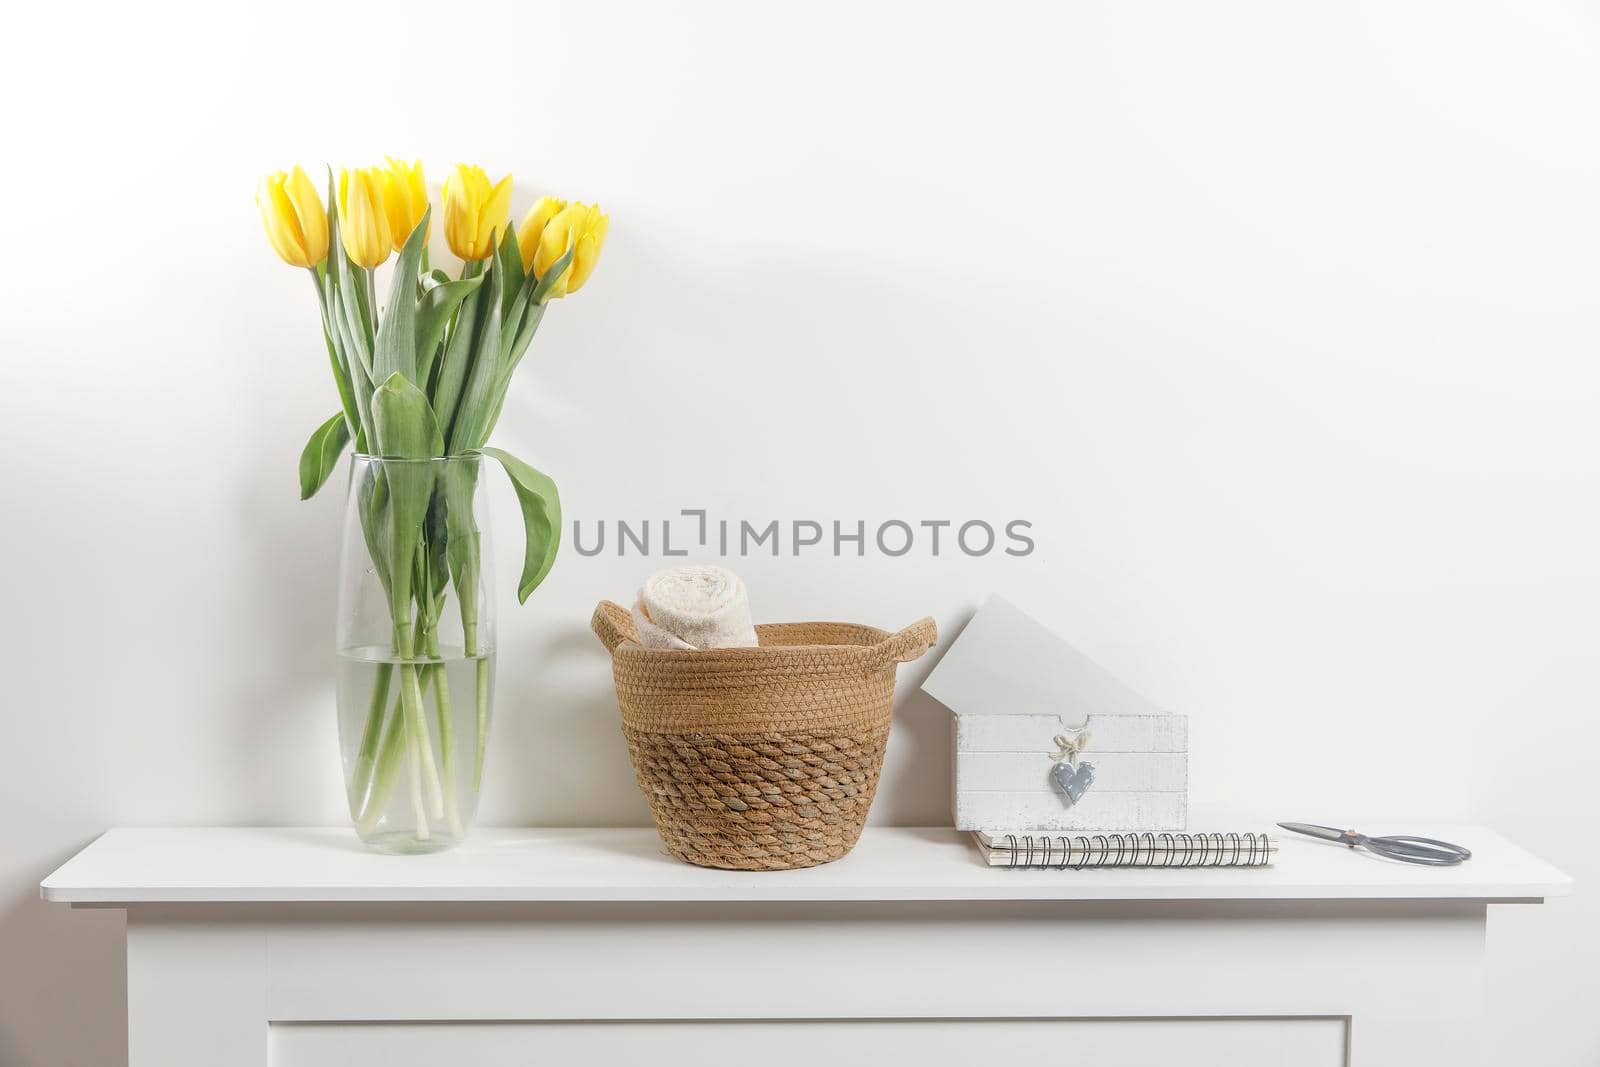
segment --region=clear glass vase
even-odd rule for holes
[[[489,524],[479,455],[410,461],[353,455],[343,525],[337,628],[339,734],[351,816],[361,840],[378,851],[409,854],[439,851],[461,842],[474,820],[482,781],[493,700],[495,648]]]

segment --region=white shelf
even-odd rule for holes
[[[1482,827],[1430,827],[1431,834],[1467,845],[1475,857],[1457,868],[1431,868],[1399,863],[1284,833],[1276,865],[1263,869],[1040,871],[995,870],[982,865],[968,836],[949,829],[870,828],[850,856],[822,867],[783,872],[732,872],[693,867],[666,856],[653,829],[480,829],[457,850],[421,857],[384,856],[365,851],[348,828],[123,828],[109,831],[40,883],[43,899],[76,904],[398,902],[732,902],[1331,900],[1419,899],[1534,902],[1570,891],[1568,876]]]

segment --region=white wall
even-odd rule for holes
[[[701,505],[735,518],[1031,518],[1039,548],[1031,557],[742,560],[761,618],[841,617],[895,626],[927,612],[952,631],[989,589],[1012,597],[1154,698],[1193,716],[1193,798],[1278,818],[1489,822],[1579,876],[1579,895],[1541,908],[1503,909],[1492,918],[1494,1051],[1566,1066],[1600,1058],[1599,979],[1571,950],[1600,936],[1593,794],[1600,693],[1600,366],[1596,17],[1593,8],[1535,3],[1165,3],[1085,5],[462,5],[274,5],[165,14],[157,5],[36,5],[7,28],[1,434],[5,452],[5,727],[0,756],[0,1064],[113,1065],[124,1054],[120,934],[115,914],[44,907],[36,881],[109,824],[341,822],[329,655],[338,493],[298,503],[294,462],[308,431],[336,408],[306,283],[267,251],[250,196],[260,171],[420,155],[436,181],[457,158],[516,173],[518,213],[545,191],[599,199],[613,219],[609,247],[589,289],[553,309],[513,391],[498,441],[554,474],[573,518],[645,518]],[[630,823],[644,820],[616,724],[606,660],[585,624],[597,598],[624,598],[655,561],[567,555],[526,608],[512,598],[520,535],[509,490],[499,486],[502,713],[484,818],[493,823]],[[878,820],[935,823],[947,817],[944,713],[912,690],[927,664],[910,669]]]

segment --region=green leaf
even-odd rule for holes
[[[354,436],[359,451],[363,447],[363,425],[352,383],[349,363],[343,348],[342,335],[330,312],[335,295],[327,270],[328,260],[326,255],[312,273],[318,299],[324,338],[343,413],[347,421],[348,432]]]
[[[423,245],[430,225],[431,208],[429,208],[407,239],[396,262],[386,312],[378,328],[373,357],[373,380],[387,380],[394,372],[414,381],[418,380],[417,367],[417,281]],[[377,309],[371,309],[375,319]]]
[[[332,172],[330,167],[328,191],[328,209],[330,232],[329,255],[333,268],[331,274],[340,297],[336,305],[330,304],[330,312],[336,307],[345,342],[345,351],[348,356],[353,354],[360,363],[368,380],[372,379],[371,333],[362,309],[364,296],[355,279],[354,270],[345,252],[340,235],[336,193]]]
[[[559,279],[570,264],[575,251],[575,245],[569,245],[568,249],[562,256],[552,263],[540,278],[533,291],[532,298],[533,302],[542,304],[555,282]]]
[[[335,356],[340,367],[348,373],[348,384],[352,395],[349,402],[354,406],[356,434],[355,445],[358,452],[366,453],[370,447],[371,426],[370,397],[373,388],[365,368],[358,360],[352,361],[349,355],[351,348],[348,327],[340,302],[341,298],[335,279],[331,274],[325,274],[322,280],[327,323],[333,332],[330,337],[331,355]],[[341,401],[346,400],[341,391]]]
[[[446,532],[448,564],[457,589],[459,607],[464,627],[470,636],[474,632],[478,613],[478,586],[481,562],[481,533],[476,523],[472,505],[478,479],[479,463],[462,461],[446,464],[442,479],[446,506]]]
[[[503,377],[508,380],[530,343],[542,319],[546,305],[542,304],[532,304],[527,308],[511,347],[504,362]]]
[[[501,316],[503,320],[509,317],[511,304],[522,291],[525,277],[520,249],[514,228],[508,227],[499,244],[497,251],[497,258],[502,279],[502,299]]]
[[[379,464],[368,463],[357,466],[356,471],[359,480],[356,491],[363,536],[374,568],[387,594],[392,590],[389,569],[390,552],[388,515],[389,495],[387,480]]]
[[[323,319],[324,339],[341,404],[341,411],[347,421],[347,429],[354,427],[359,438],[361,422],[349,376],[348,366],[340,350],[341,341],[336,341],[334,334],[335,327],[324,313]],[[324,297],[324,310],[326,310],[326,297]]]
[[[455,454],[477,450],[487,439],[487,422],[499,366],[500,344],[500,311],[502,300],[502,273],[492,259],[487,275],[486,291],[479,305],[479,322],[473,338],[472,364],[461,400],[450,428],[450,453]]]
[[[436,622],[443,605],[442,592],[451,575],[446,558],[447,550],[448,530],[445,493],[436,491],[431,502],[427,520],[426,553],[423,557],[428,572],[429,582],[427,586],[430,602],[428,614],[431,622]],[[443,464],[447,469],[453,464]]]
[[[349,440],[349,432],[345,413],[341,411],[322,424],[311,436],[300,457],[299,466],[301,500],[310,499],[326,481],[337,464],[341,453]]]
[[[553,480],[500,448],[484,448],[483,452],[499,461],[512,481],[523,515],[526,537],[524,566],[518,587],[519,602],[524,602],[545,578],[552,567],[559,548],[561,520],[559,497]]]
[[[500,343],[500,365],[503,373],[511,357],[516,337],[521,331],[523,322],[527,315],[535,283],[531,278],[522,283],[520,290],[510,299],[504,302]]]
[[[385,458],[428,459],[443,456],[444,443],[433,411],[425,395],[405,375],[395,372],[373,393],[372,407],[378,454]]]
[[[415,560],[432,498],[437,465],[429,462],[385,463],[383,467],[388,490],[387,529],[379,538],[388,550],[390,612],[395,625],[397,650],[408,659],[415,653],[414,632],[410,616]],[[372,407],[377,446],[384,459],[426,460],[442,456],[444,444],[434,413],[425,395],[409,380],[396,371],[373,394]]]
[[[432,366],[437,350],[452,317],[465,299],[482,284],[482,276],[456,281],[447,281],[432,288],[425,293],[418,311],[416,325],[418,368],[416,380],[419,384],[427,381],[431,375]]]
[[[468,370],[472,362],[474,338],[479,308],[483,301],[483,294],[480,289],[470,294],[460,307],[454,328],[450,332],[433,392],[437,415],[442,429],[447,433],[453,423]]]
[[[340,252],[338,268],[334,275],[334,290],[337,295],[337,303],[330,306],[340,328],[344,351],[352,356],[352,379],[359,377],[372,382],[371,336],[367,329],[364,309],[365,297],[358,280],[354,276],[348,260]]]
[[[512,376],[530,343],[544,312],[545,305],[535,303],[526,309],[527,314],[517,336],[511,343],[510,353],[503,357],[501,369],[497,377],[483,437],[486,441],[491,436],[501,414]]]

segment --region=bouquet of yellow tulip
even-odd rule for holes
[[[411,767],[415,823],[407,832],[415,843],[431,840],[427,815],[446,819],[454,839],[463,832],[453,770],[454,739],[438,636],[448,587],[456,592],[465,657],[476,664],[477,746],[471,774],[473,796],[481,783],[488,714],[489,661],[479,646],[481,535],[473,514],[479,456],[493,457],[510,475],[524,518],[527,545],[517,595],[524,602],[551,568],[559,545],[560,506],[550,478],[500,449],[487,447],[513,375],[551,300],[578,292],[594,271],[609,221],[596,207],[545,197],[514,230],[509,224],[511,177],[492,183],[481,167],[457,165],[442,187],[443,229],[449,248],[464,264],[457,277],[430,267],[428,251],[432,216],[421,164],[390,160],[386,166],[330,173],[326,208],[301,168],[263,178],[256,197],[268,238],[282,260],[308,271],[314,282],[340,410],[314,431],[300,458],[301,496],[308,499],[325,483],[348,443],[355,443],[351,497],[371,566],[386,597],[392,659],[377,666],[355,756],[347,761],[351,812],[364,839],[383,821],[402,763]],[[423,709],[428,688],[436,702],[439,766]],[[386,301],[378,303],[376,273],[396,253]],[[401,687],[391,710],[386,705],[396,675]]]

